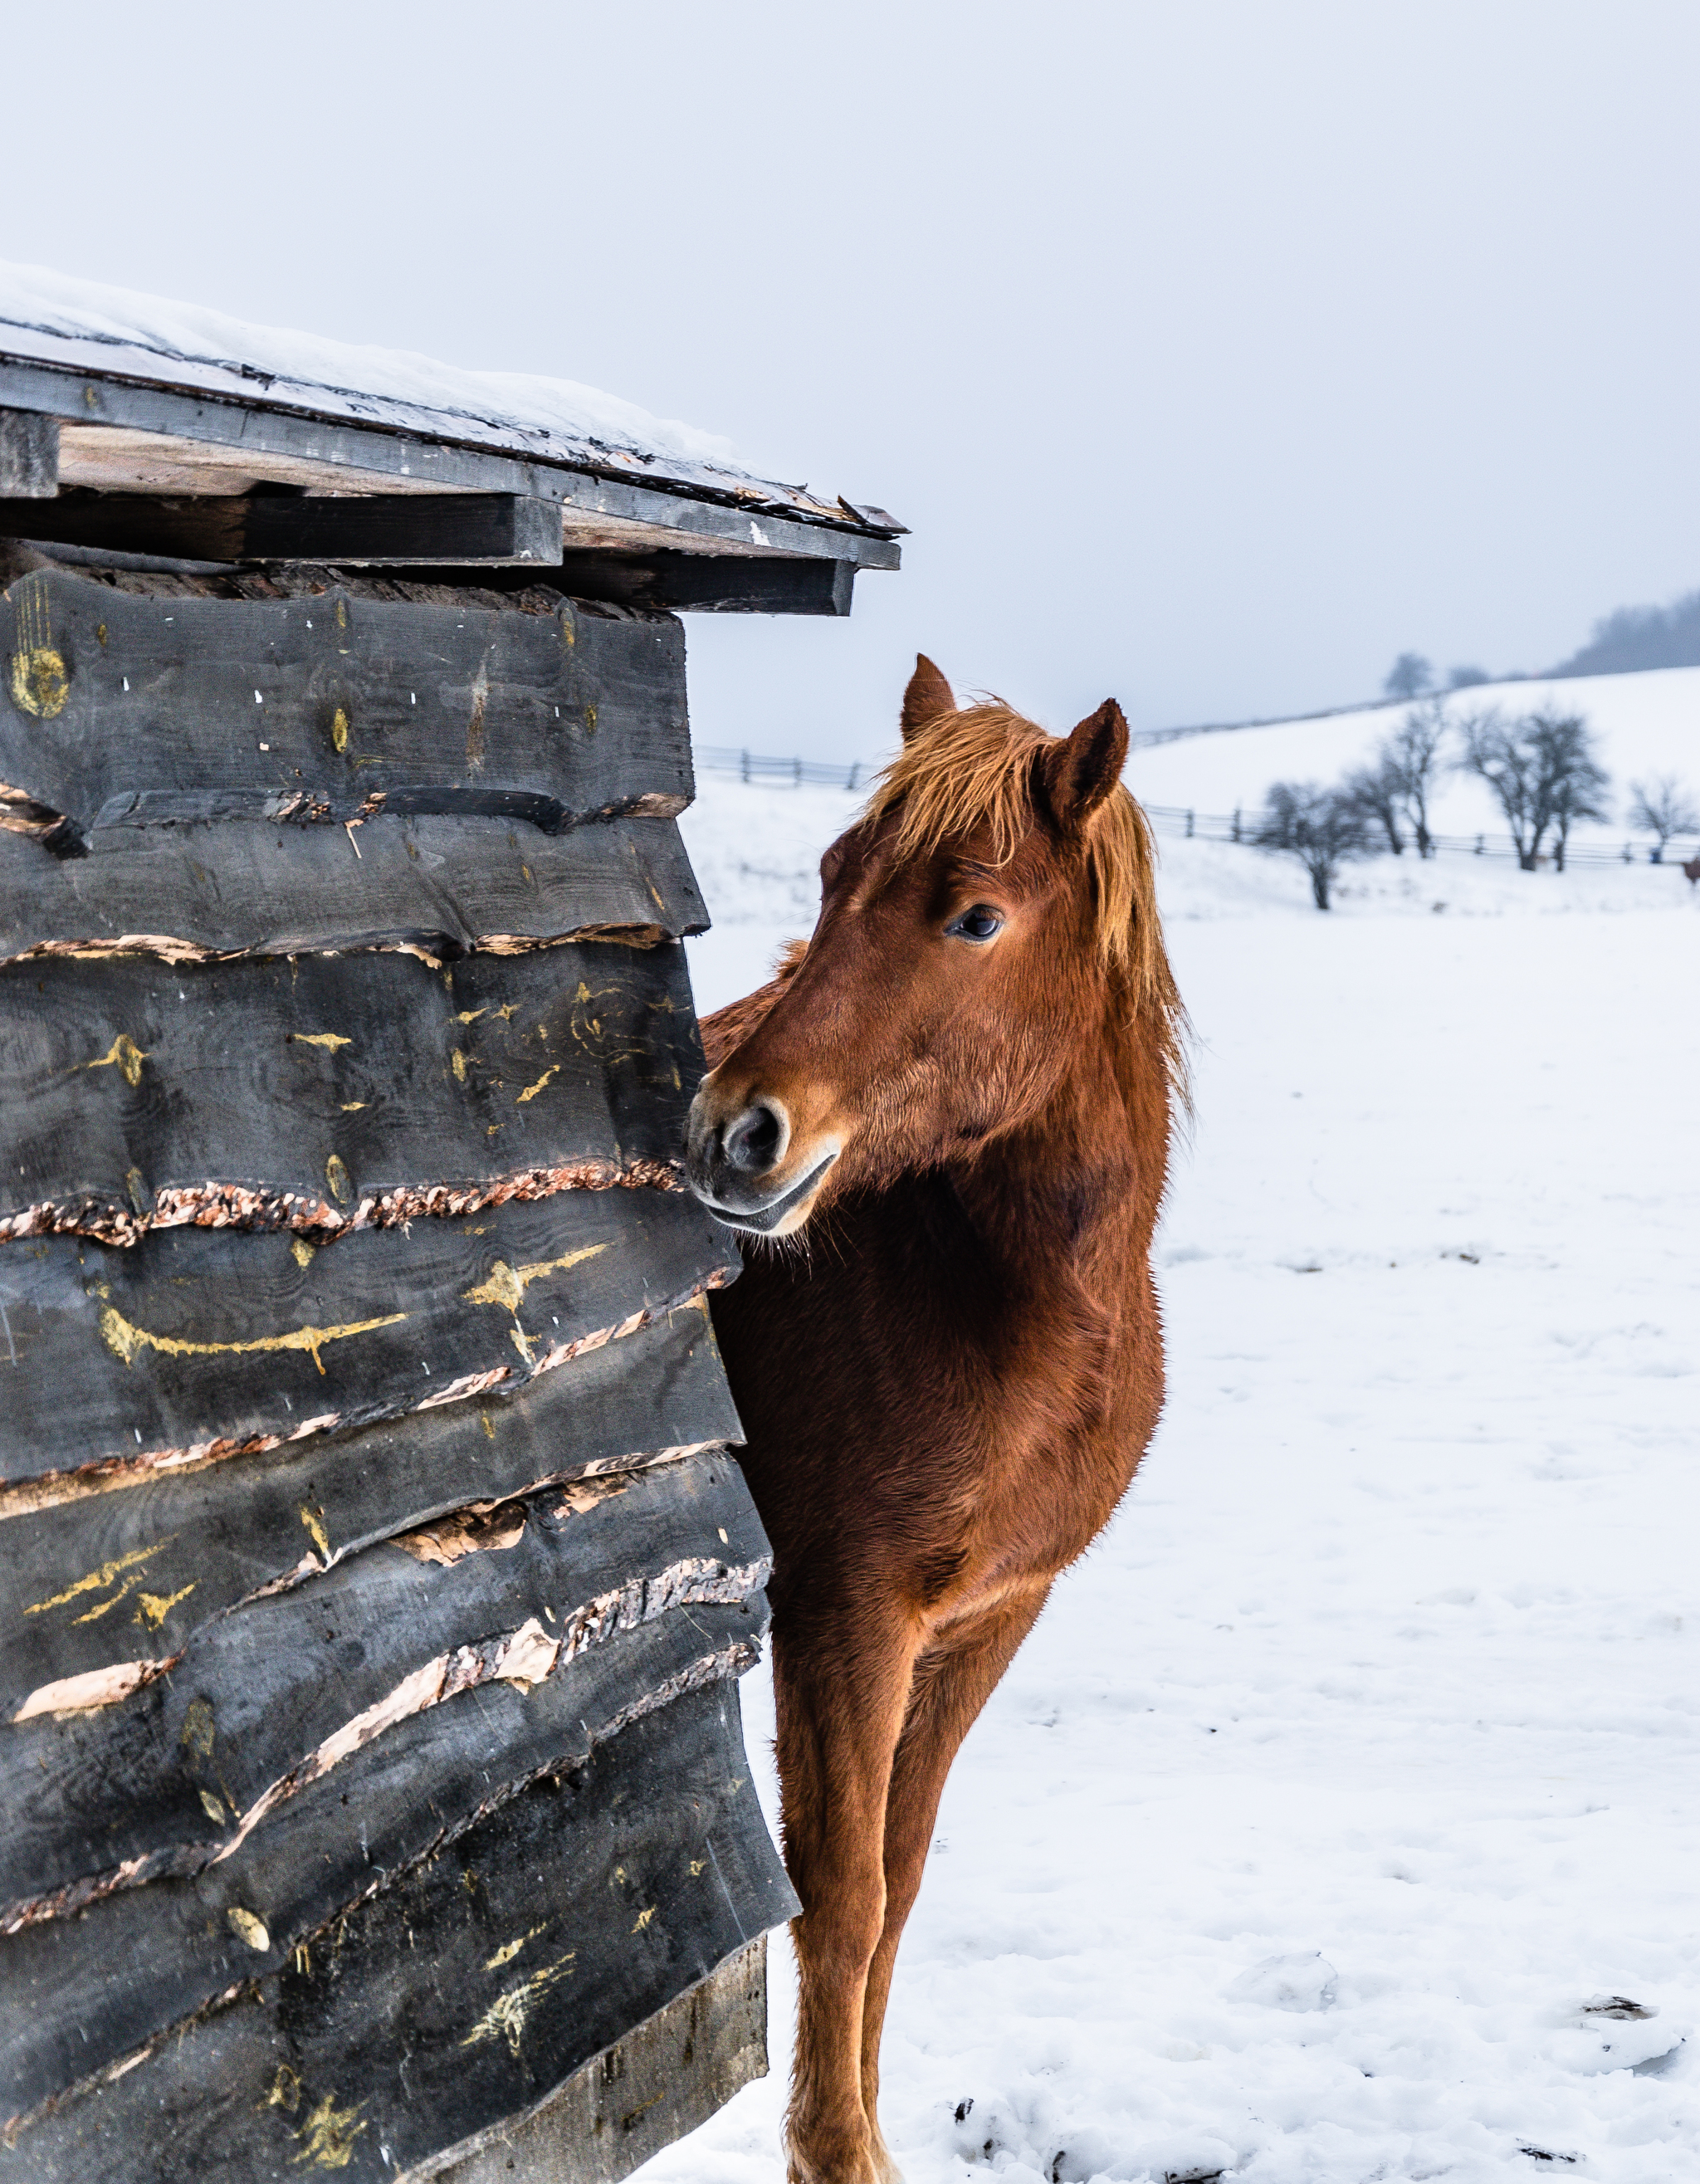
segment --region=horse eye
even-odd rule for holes
[[[1004,920],[1000,913],[989,905],[979,904],[972,906],[959,916],[947,929],[950,934],[966,938],[976,942],[987,942],[1002,929]]]

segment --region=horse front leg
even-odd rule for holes
[[[859,1610],[776,1621],[773,1653],[784,1853],[803,1911],[792,1925],[799,1975],[798,2029],[786,2135],[790,2184],[887,2184],[889,2165],[862,2097],[861,2065],[865,1990],[885,1917],[884,1846],[887,1797],[894,1758],[904,1724],[918,1636],[896,1614]]]
[[[881,1933],[869,1967],[862,2012],[861,2073],[863,2103],[886,2184],[899,2176],[885,2148],[878,2119],[880,2043],[899,1942],[920,1888],[944,1786],[960,1746],[1045,1603],[1048,1584],[973,1618],[931,1644],[916,1660],[907,1712],[894,1760],[887,1797],[883,1847],[884,1914]]]

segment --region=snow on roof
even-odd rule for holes
[[[50,269],[0,260],[0,354],[104,376],[220,396],[254,407],[299,411],[504,451],[533,460],[705,490],[712,496],[789,507],[805,516],[861,529],[900,529],[889,517],[756,476],[737,463],[728,441],[575,382],[524,374],[465,370],[411,352],[340,343],[308,333],[251,324],[213,310],[73,277]]]

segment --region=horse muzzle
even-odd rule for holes
[[[800,1149],[794,1145],[791,1118],[783,1100],[761,1095],[736,1104],[721,1100],[711,1078],[695,1095],[687,1125],[684,1169],[691,1190],[716,1219],[739,1230],[772,1236],[793,1233],[806,1221],[816,1194],[840,1149],[830,1139]]]

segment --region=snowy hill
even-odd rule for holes
[[[1620,843],[1627,837],[1625,813],[1630,782],[1652,775],[1675,773],[1700,797],[1700,667],[1480,687],[1455,694],[1447,704],[1452,719],[1491,705],[1511,715],[1547,705],[1586,715],[1598,737],[1602,759],[1612,777],[1613,821],[1603,827],[1579,827],[1574,838]],[[1347,768],[1367,761],[1374,747],[1400,717],[1402,708],[1391,706],[1269,726],[1204,733],[1134,751],[1128,769],[1129,783],[1143,801],[1222,814],[1258,808],[1270,783],[1277,778],[1332,780]],[[1450,774],[1435,805],[1435,831],[1458,835],[1502,832],[1504,822],[1482,782],[1470,774]]]
[[[900,1958],[884,2057],[886,2133],[911,2184],[1207,2178],[1246,2184],[1347,2184],[1443,2176],[1461,2184],[1545,2172],[1645,2184],[1700,2175],[1700,1907],[1690,1804],[1700,1741],[1697,1422],[1700,1418],[1700,1167],[1693,1159],[1700,899],[1670,866],[1531,874],[1463,857],[1360,867],[1336,913],[1312,911],[1301,873],[1244,849],[1166,839],[1162,885],[1176,968],[1197,1030],[1198,1119],[1172,1189],[1158,1254],[1171,1360],[1166,1420],[1122,1513],[1054,1599],[967,1745],[948,1787],[928,1878]],[[833,790],[761,788],[711,777],[683,824],[717,927],[691,948],[700,1005],[712,1007],[760,980],[781,941],[812,924],[817,858],[856,802]],[[1329,772],[1368,740],[1374,717],[1176,744],[1141,756],[1174,798],[1254,799],[1270,772]],[[643,2172],[648,2184],[771,2184],[790,2036],[786,1968],[775,1953],[773,2075]],[[1624,677],[1597,701],[1614,768],[1680,769],[1694,673]],[[752,1751],[772,1730],[750,1687]]]

